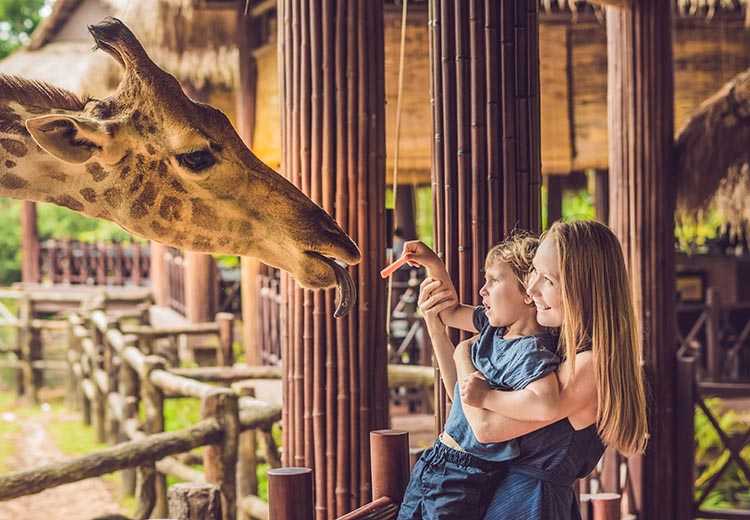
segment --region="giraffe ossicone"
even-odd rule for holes
[[[213,107],[189,99],[175,78],[155,65],[133,33],[119,20],[111,18],[89,28],[98,48],[112,56],[125,69],[119,88],[107,99],[80,99],[75,95],[47,84],[0,74],[0,196],[54,203],[90,216],[113,221],[136,235],[176,247],[202,252],[250,256],[288,272],[305,288],[339,287],[338,316],[344,314],[354,305],[355,287],[345,266],[360,262],[360,250],[334,219],[285,178],[266,165],[247,148],[225,115]]]

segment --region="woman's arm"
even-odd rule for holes
[[[461,383],[461,399],[463,404],[485,409],[518,420],[550,420],[556,417],[560,404],[560,393],[557,375],[553,372],[537,380],[530,383],[523,389],[512,391],[500,391],[491,389],[481,373],[477,371],[471,374],[467,381]]]
[[[594,381],[591,352],[584,352],[577,355],[576,362],[575,377],[570,377],[568,364],[564,362],[558,372],[561,385],[559,404],[557,412],[547,420],[518,420],[487,410],[468,405],[464,405],[464,412],[477,440],[484,443],[506,441],[539,429],[582,410],[596,402],[596,387]],[[457,348],[454,357],[456,364],[457,376],[459,381],[465,381],[475,370],[471,362],[470,351]],[[516,392],[504,392],[510,394]]]

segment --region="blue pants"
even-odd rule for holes
[[[414,466],[397,519],[401,520],[470,519],[481,519],[490,499],[505,472],[505,463],[487,461],[466,453],[450,448],[438,440],[431,449],[425,450]]]

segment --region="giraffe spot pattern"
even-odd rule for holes
[[[90,188],[85,188],[78,191],[81,195],[87,202],[91,203],[95,203],[96,201],[96,192],[94,189]]]
[[[103,193],[105,200],[109,206],[115,209],[119,208],[123,200],[122,192],[116,188],[109,188]]]
[[[26,145],[22,142],[11,139],[0,139],[0,146],[13,156],[19,157],[23,157],[28,153],[28,149]]]
[[[252,230],[252,226],[251,223],[243,220],[230,220],[227,225],[228,231],[233,234],[237,234],[245,236],[250,234]]]
[[[98,163],[92,163],[86,165],[86,170],[92,177],[95,182],[99,182],[103,180],[107,177],[109,173]]]
[[[168,235],[169,233],[169,229],[163,226],[160,222],[156,221],[152,221],[150,224],[152,230],[158,235],[162,237]]]
[[[165,161],[161,160],[158,165],[157,170],[158,175],[162,178],[166,177],[167,173],[167,165]]]
[[[143,190],[133,203],[133,204],[130,210],[130,216],[133,218],[141,218],[147,215],[150,207],[153,206],[157,195],[157,190],[152,182],[147,182],[144,187]]]
[[[132,194],[139,190],[143,184],[144,180],[144,172],[138,172],[132,182],[129,188],[129,193]]]
[[[192,223],[201,228],[213,231],[217,231],[221,229],[218,217],[214,208],[206,204],[200,198],[191,198],[192,210],[191,219]]]
[[[22,189],[27,187],[29,183],[24,179],[18,176],[11,173],[6,173],[4,176],[0,177],[0,185],[7,189],[11,190],[15,190]]]
[[[45,176],[49,178],[58,182],[66,182],[68,178],[67,174],[58,171],[52,170],[45,172]]]
[[[169,196],[165,196],[160,203],[159,214],[165,221],[175,221],[180,219],[180,214],[182,205],[182,201],[175,197]]]
[[[184,187],[178,180],[174,179],[173,179],[170,184],[171,187],[176,191],[180,193],[187,193],[187,191]]]
[[[126,179],[129,175],[131,171],[131,170],[130,166],[126,165],[121,169],[119,175],[121,180],[122,179]]]
[[[16,165],[16,163],[14,161],[10,160],[6,160],[4,163],[4,164],[7,169],[11,169],[15,167]]]
[[[194,238],[192,245],[195,250],[203,251],[213,249],[211,240],[207,237],[201,236],[199,235]]]
[[[154,146],[149,143],[146,144],[146,149],[149,155],[153,155],[152,156],[156,154],[156,150]]]
[[[29,136],[29,132],[23,124],[21,116],[8,107],[0,104],[0,133],[5,133],[23,136]]]
[[[47,201],[55,204],[61,206],[66,207],[72,210],[77,211],[82,211],[84,207],[83,203],[71,196],[66,194],[56,197],[52,197],[47,199]]]

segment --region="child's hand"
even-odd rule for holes
[[[441,311],[454,307],[458,304],[454,292],[449,289],[441,289],[442,282],[431,278],[427,276],[420,286],[418,304],[419,308],[423,315],[428,329],[436,327],[445,327],[439,315]]]
[[[421,241],[417,240],[404,242],[403,255],[410,255],[409,265],[416,267],[424,266],[429,271],[438,268],[444,268],[444,265],[436,253]]]
[[[481,408],[485,398],[490,389],[485,379],[481,373],[477,371],[475,371],[465,380],[460,385],[460,393],[462,402],[467,405]]]

